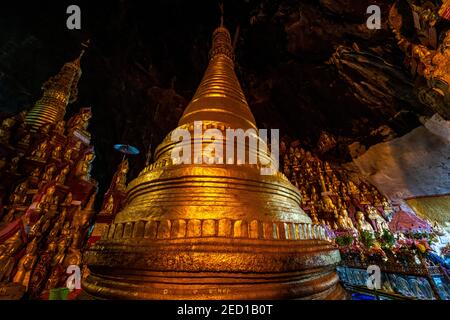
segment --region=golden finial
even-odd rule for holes
[[[88,48],[89,48],[90,44],[90,40],[89,38],[86,42],[82,42],[81,45],[82,49],[79,56],[72,62],[79,67],[80,67],[80,63],[81,59]]]
[[[219,6],[221,13],[220,27],[223,27],[224,11],[223,3],[220,3]]]

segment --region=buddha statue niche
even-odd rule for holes
[[[380,232],[384,230],[389,230],[388,224],[380,214],[376,208],[371,205],[367,206],[366,211],[368,217],[375,225],[378,231]]]
[[[115,178],[115,189],[119,190],[123,190],[122,191],[126,189],[127,175],[129,168],[128,159],[124,159],[126,160],[122,161],[118,168]]]
[[[108,197],[108,198],[106,202],[101,211],[102,214],[108,215],[113,214],[114,206],[114,198],[112,194]]]
[[[38,238],[34,238],[27,246],[25,255],[21,258],[18,264],[18,269],[15,275],[14,274],[13,282],[21,284],[28,290],[28,288],[31,276],[32,269],[36,262],[38,257],[37,255],[38,247],[39,241],[38,243]]]
[[[17,205],[17,204],[21,205],[25,203],[26,202],[28,187],[28,181],[23,181],[25,182],[20,183],[15,189],[10,199],[10,203],[13,204]]]
[[[3,282],[7,282],[10,280],[11,274],[16,263],[15,256],[19,251],[23,244],[21,233],[21,231],[17,231],[12,237],[5,242],[1,248],[0,257],[0,282],[5,281]]]
[[[78,114],[77,114],[68,120],[67,127],[69,128],[69,132],[78,131],[80,131],[85,132],[89,123],[89,121],[92,116],[91,108],[82,108]]]
[[[43,209],[47,209],[53,201],[53,197],[55,192],[55,188],[54,186],[49,186],[40,200],[37,206],[37,208],[43,210]]]
[[[47,182],[52,180],[53,178],[53,176],[56,170],[56,166],[52,164],[50,165],[49,165],[42,176],[42,181],[43,181]]]
[[[94,153],[92,152],[87,152],[84,156],[82,160],[79,161],[76,167],[75,176],[87,181],[91,180],[90,179],[91,162],[93,161],[94,157]]]
[[[341,208],[341,209],[338,221],[339,226],[343,229],[350,230],[356,230],[350,217],[349,217],[347,209],[343,208]]]
[[[56,145],[56,146],[53,150],[51,154],[52,159],[56,160],[60,160],[61,159],[62,147],[61,145]]]
[[[359,211],[356,214],[357,223],[357,227],[358,231],[362,232],[363,231],[368,231],[373,233],[374,231],[372,226],[365,220],[365,216],[363,212]]]
[[[55,179],[55,183],[63,185],[65,183],[68,172],[69,174],[70,168],[68,165],[62,169]]]
[[[40,161],[44,161],[47,156],[48,148],[48,142],[46,141],[42,141],[44,142],[39,143],[36,149],[32,151],[31,156],[34,159]]]

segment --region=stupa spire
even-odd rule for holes
[[[52,77],[43,84],[42,89],[44,91],[42,97],[37,101],[35,105],[28,113],[26,117],[25,122],[31,127],[31,131],[36,131],[43,125],[49,123],[54,124],[63,119],[65,114],[67,105],[77,100],[77,85],[82,73],[80,62],[85,50],[83,49],[80,54],[76,59],[65,64],[64,65],[58,74]]]
[[[250,128],[256,128],[256,124],[234,70],[234,55],[233,48],[229,31],[223,25],[223,15],[220,26],[214,31],[212,38],[212,46],[210,52],[210,59],[208,67],[200,84],[194,96],[185,110],[183,115],[179,121],[179,125],[189,124],[195,120],[210,121],[219,121],[225,123],[226,127],[247,129]]]

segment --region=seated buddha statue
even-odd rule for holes
[[[53,258],[52,265],[54,266],[58,264],[62,264],[64,260],[66,252],[67,246],[67,240],[63,238],[64,239],[59,240],[58,244],[58,248],[57,252]]]
[[[59,184],[63,185],[65,183],[68,172],[69,174],[70,168],[67,164],[63,169],[61,169],[60,173],[56,176],[55,181],[58,185]]]
[[[311,194],[310,198],[312,202],[312,203],[316,203],[319,199],[319,197],[317,193],[316,189],[313,185],[311,188]]]
[[[47,141],[44,141],[40,143],[36,149],[32,151],[31,156],[33,159],[41,161],[45,160],[45,159],[47,155],[48,143]]]
[[[390,230],[389,229],[387,222],[381,216],[376,208],[371,205],[369,205],[366,210],[368,218],[374,223],[377,228],[377,231],[381,232],[382,231],[386,229],[386,230]]]
[[[53,197],[55,192],[55,188],[54,186],[50,186],[45,192],[41,199],[40,200],[37,206],[38,209],[44,209],[49,207],[53,200]]]
[[[38,239],[34,238],[27,246],[25,255],[19,260],[17,272],[14,274],[13,282],[21,284],[28,290],[28,286],[30,281],[32,269],[36,262],[38,257],[37,255],[38,247]]]
[[[345,228],[346,229],[356,230],[352,221],[348,214],[348,212],[346,208],[342,207],[341,209],[340,216],[342,222],[341,222]]]
[[[349,193],[355,195],[360,193],[359,189],[358,188],[353,181],[349,180],[348,180],[347,184],[347,188]]]
[[[73,200],[73,196],[71,192],[68,192],[63,203],[60,205],[65,206],[69,206],[71,205]]]
[[[53,165],[49,165],[44,172],[44,174],[42,176],[42,180],[47,182],[52,180],[53,178],[53,174],[54,174],[56,170],[56,166],[52,164]]]
[[[51,157],[56,160],[60,160],[61,158],[62,149],[61,145],[56,145],[56,146],[53,150],[51,154]]]
[[[372,226],[365,220],[365,216],[363,212],[359,211],[356,213],[357,227],[358,231],[362,232],[363,231],[368,231],[373,233],[374,231]]]
[[[41,171],[40,168],[36,167],[38,168],[33,169],[33,171],[31,173],[31,177],[35,178],[39,178],[40,176]]]
[[[73,148],[69,147],[68,146],[64,152],[64,156],[63,157],[64,161],[69,162],[71,162],[73,151],[74,151]]]
[[[15,256],[21,248],[23,244],[21,233],[21,231],[17,231],[14,236],[7,240],[3,245],[2,250],[0,253],[0,282],[5,281],[3,282],[8,282],[10,279],[10,277],[16,263]]]
[[[78,114],[77,114],[68,120],[67,126],[69,129],[69,131],[76,131],[74,130],[84,131],[86,130],[89,123],[89,121],[92,116],[91,109],[89,108],[82,108]]]
[[[317,212],[314,206],[311,206],[310,209],[310,216],[313,223],[314,224],[319,224],[319,222]]]
[[[91,162],[94,158],[94,154],[93,152],[89,152],[87,153],[86,153],[82,160],[79,161],[75,169],[75,175],[80,178],[89,182],[90,178]]]
[[[323,203],[325,207],[324,209],[328,212],[333,212],[337,209],[332,200],[328,195],[323,195],[322,198]]]
[[[129,168],[128,161],[126,158],[119,166],[116,174],[115,183],[115,188],[118,190],[124,190],[126,189],[127,175]]]
[[[10,198],[10,203],[14,204],[18,204],[20,205],[25,203],[26,199],[26,194],[28,190],[28,181],[24,181],[17,186],[14,191]]]

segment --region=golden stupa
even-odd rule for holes
[[[25,121],[30,127],[32,132],[38,131],[40,127],[46,124],[55,124],[59,121],[63,120],[66,110],[68,104],[77,100],[77,85],[82,73],[80,65],[81,58],[84,53],[84,49],[78,58],[73,61],[66,63],[62,68],[58,74],[52,77],[42,86],[43,94],[41,98],[36,103],[32,109],[27,113]]]
[[[196,136],[188,141],[172,141],[170,133],[155,151],[155,162],[143,170],[137,178],[130,183],[127,189],[127,203],[97,243],[86,252],[84,257],[89,269],[89,275],[81,284],[87,293],[97,298],[146,299],[337,299],[345,297],[345,292],[339,284],[335,266],[340,260],[339,252],[326,238],[323,228],[312,224],[310,219],[300,207],[301,196],[296,188],[280,173],[261,175],[261,164],[174,163],[171,153],[180,144],[187,143],[192,146],[195,159],[195,148],[211,142],[211,136],[200,139]],[[179,122],[177,130],[184,129],[192,134],[197,130],[217,129],[225,135],[226,128],[256,129],[256,124],[234,71],[233,52],[229,32],[222,25],[214,31],[209,65],[198,89]],[[258,153],[259,159],[274,161],[267,151],[256,150],[246,147],[246,154]],[[197,121],[202,121],[200,129]]]

